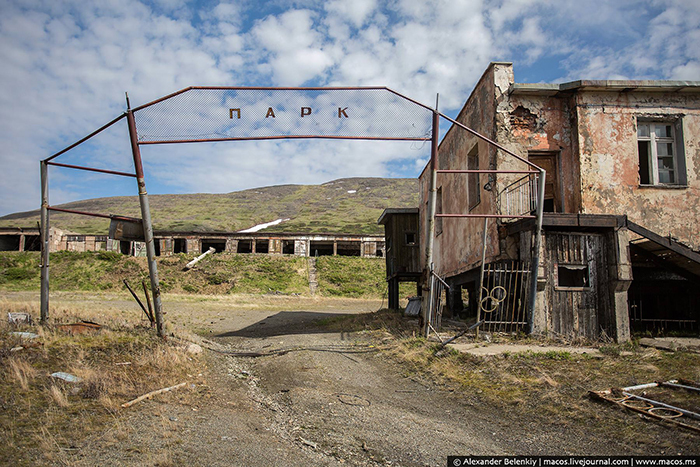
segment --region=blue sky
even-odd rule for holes
[[[586,0],[301,0],[297,1],[75,0],[0,1],[0,165],[0,215],[39,207],[39,162],[125,111],[124,91],[128,91],[133,107],[191,85],[238,86],[387,86],[431,106],[439,92],[441,110],[454,116],[490,61],[513,61],[516,82],[558,82],[582,79],[661,79],[700,80],[700,3],[696,0],[621,0],[605,2]],[[320,183],[345,176],[417,176],[427,157],[427,147],[421,144],[320,141],[316,140],[151,146],[142,148],[149,193],[228,192],[252,187],[288,183]],[[135,194],[135,181],[51,168],[51,204],[92,197]],[[125,124],[120,123],[85,147],[61,157],[59,161],[130,171],[131,161]]]

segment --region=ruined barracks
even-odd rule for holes
[[[480,315],[490,329],[525,330],[556,336],[629,340],[631,329],[683,330],[697,333],[700,309],[700,81],[577,81],[559,84],[516,84],[512,63],[490,63],[456,120],[546,170],[543,228],[538,277],[517,276],[530,265],[535,227],[533,219],[495,219],[435,218],[434,269],[448,284],[446,314],[477,314],[482,249],[485,245],[485,274]],[[438,174],[436,212],[517,215],[535,211],[536,188],[531,176],[506,173]],[[483,169],[513,171],[528,169],[523,163],[453,125],[438,147],[438,169]],[[420,176],[419,230],[421,239],[428,237],[429,165]],[[535,311],[527,315],[527,291],[523,281],[537,280]],[[420,241],[422,269],[426,270],[425,241]]]

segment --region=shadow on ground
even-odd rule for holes
[[[300,334],[312,334],[328,332],[323,325],[350,315],[346,314],[299,311],[282,311],[244,328],[214,335],[214,337],[249,337],[256,338]]]

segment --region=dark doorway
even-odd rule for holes
[[[252,241],[250,240],[239,240],[238,242],[237,249],[237,253],[246,254],[252,253]]]
[[[161,256],[161,239],[157,238],[154,238],[154,245],[155,255],[157,256]]]
[[[331,256],[334,254],[333,241],[310,241],[310,256]]]
[[[262,253],[266,254],[269,253],[269,240],[257,240],[256,243],[256,253]]]
[[[20,239],[20,235],[2,235],[0,238],[0,251],[18,251],[19,249]]]
[[[175,238],[174,240],[173,238],[173,253],[177,254],[178,253],[187,253],[187,243],[186,239],[179,238]]]
[[[120,252],[125,255],[131,255],[132,247],[131,242],[127,241],[120,241]]]
[[[24,251],[41,251],[41,244],[39,235],[25,235]]]
[[[202,239],[201,244],[201,252],[203,253],[207,251],[211,248],[215,249],[217,253],[225,251],[226,245],[226,239]]]
[[[546,212],[564,212],[561,193],[560,194],[559,169],[558,161],[559,157],[559,152],[528,153],[528,160],[542,168],[546,171],[544,210]]]
[[[295,252],[295,242],[292,240],[283,240],[282,245],[282,253],[285,254],[294,254]]]

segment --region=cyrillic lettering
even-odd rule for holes
[[[275,114],[273,108],[271,107],[269,107],[266,116],[266,118],[273,117],[271,118],[275,118]]]
[[[230,110],[230,118],[233,119],[234,112],[237,113],[237,118],[240,119],[241,117],[241,112],[240,108],[233,108],[231,109]]]
[[[309,107],[301,107],[301,116],[302,118],[305,116],[311,115],[312,111],[313,110]]]
[[[343,116],[346,118],[348,118],[346,111],[348,108],[349,107],[341,108],[339,106],[338,111],[338,118],[342,118]]]

